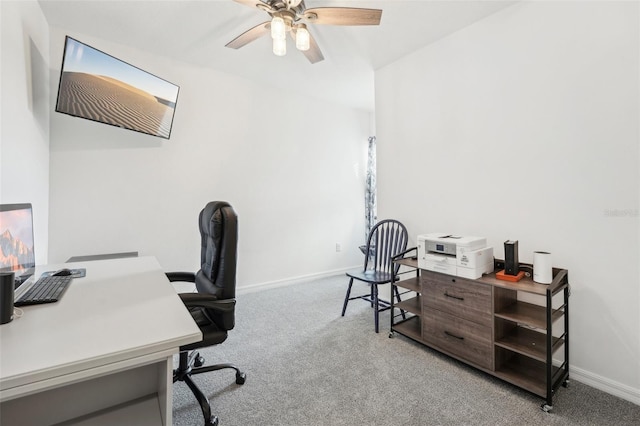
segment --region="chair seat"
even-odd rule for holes
[[[392,281],[393,275],[391,272],[384,271],[370,270],[363,270],[365,271],[347,272],[346,275],[357,280],[364,281],[369,283],[382,284],[388,283]]]
[[[228,335],[227,331],[221,329],[212,321],[209,318],[206,314],[204,308],[188,308],[194,320],[200,329],[203,335],[203,337],[201,341],[180,347],[181,350],[189,350],[196,349],[201,347],[219,344],[225,341]]]

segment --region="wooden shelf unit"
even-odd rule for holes
[[[496,317],[518,323],[521,323],[539,329],[546,329],[546,307],[525,302],[519,301],[511,304],[498,311],[494,312]],[[551,315],[554,322],[563,316],[563,311],[557,309],[555,310],[552,309]]]
[[[495,259],[495,271],[475,280],[419,269],[417,260],[410,258],[397,259],[396,263],[416,270],[416,276],[406,280],[393,282],[393,286],[406,293],[414,292],[415,296],[392,305],[390,337],[398,333],[544,398],[543,411],[550,411],[553,407],[553,396],[560,385],[567,385],[569,378],[569,292],[568,271],[555,268],[553,282],[548,285],[536,283],[528,276],[516,283],[497,279],[494,273],[504,268],[504,262]],[[533,295],[539,304],[530,302],[531,297],[523,294]]]
[[[546,362],[546,357],[547,347],[545,335],[539,332],[527,329],[523,327],[514,327],[513,331],[500,338],[495,340],[495,345],[511,351],[522,354],[537,361]],[[564,339],[553,337],[552,352],[554,352],[564,343]]]
[[[413,317],[402,320],[394,324],[394,331],[406,336],[414,340],[420,341],[422,334],[421,330],[420,317],[414,315]]]
[[[397,308],[416,315],[421,315],[421,300],[419,295],[410,299],[399,302],[396,305]]]
[[[417,259],[407,258],[400,258],[394,262],[409,269],[404,273],[409,273],[415,269],[415,276],[398,281],[393,284],[397,287],[401,295],[416,293],[410,299],[406,299],[396,304],[394,310],[393,306],[394,300],[392,300],[391,319],[395,331],[405,336],[417,341],[421,341],[422,337],[421,315],[422,311],[421,300],[421,290],[420,277],[417,263]]]

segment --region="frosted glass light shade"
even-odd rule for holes
[[[274,40],[276,39],[280,39],[284,40],[286,36],[286,28],[285,23],[283,19],[279,17],[274,17],[271,22],[271,36]]]
[[[302,51],[308,51],[310,47],[310,35],[306,27],[302,26],[296,30],[296,48]]]
[[[285,38],[279,39],[281,38],[277,38],[273,39],[273,53],[278,56],[282,56],[286,55],[286,40]]]

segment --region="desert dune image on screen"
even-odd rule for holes
[[[178,86],[164,80],[68,37],[67,36],[56,111],[63,113],[169,139],[178,93]]]

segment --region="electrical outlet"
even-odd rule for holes
[[[336,243],[336,252],[341,252],[342,246],[341,248],[341,243]]]

